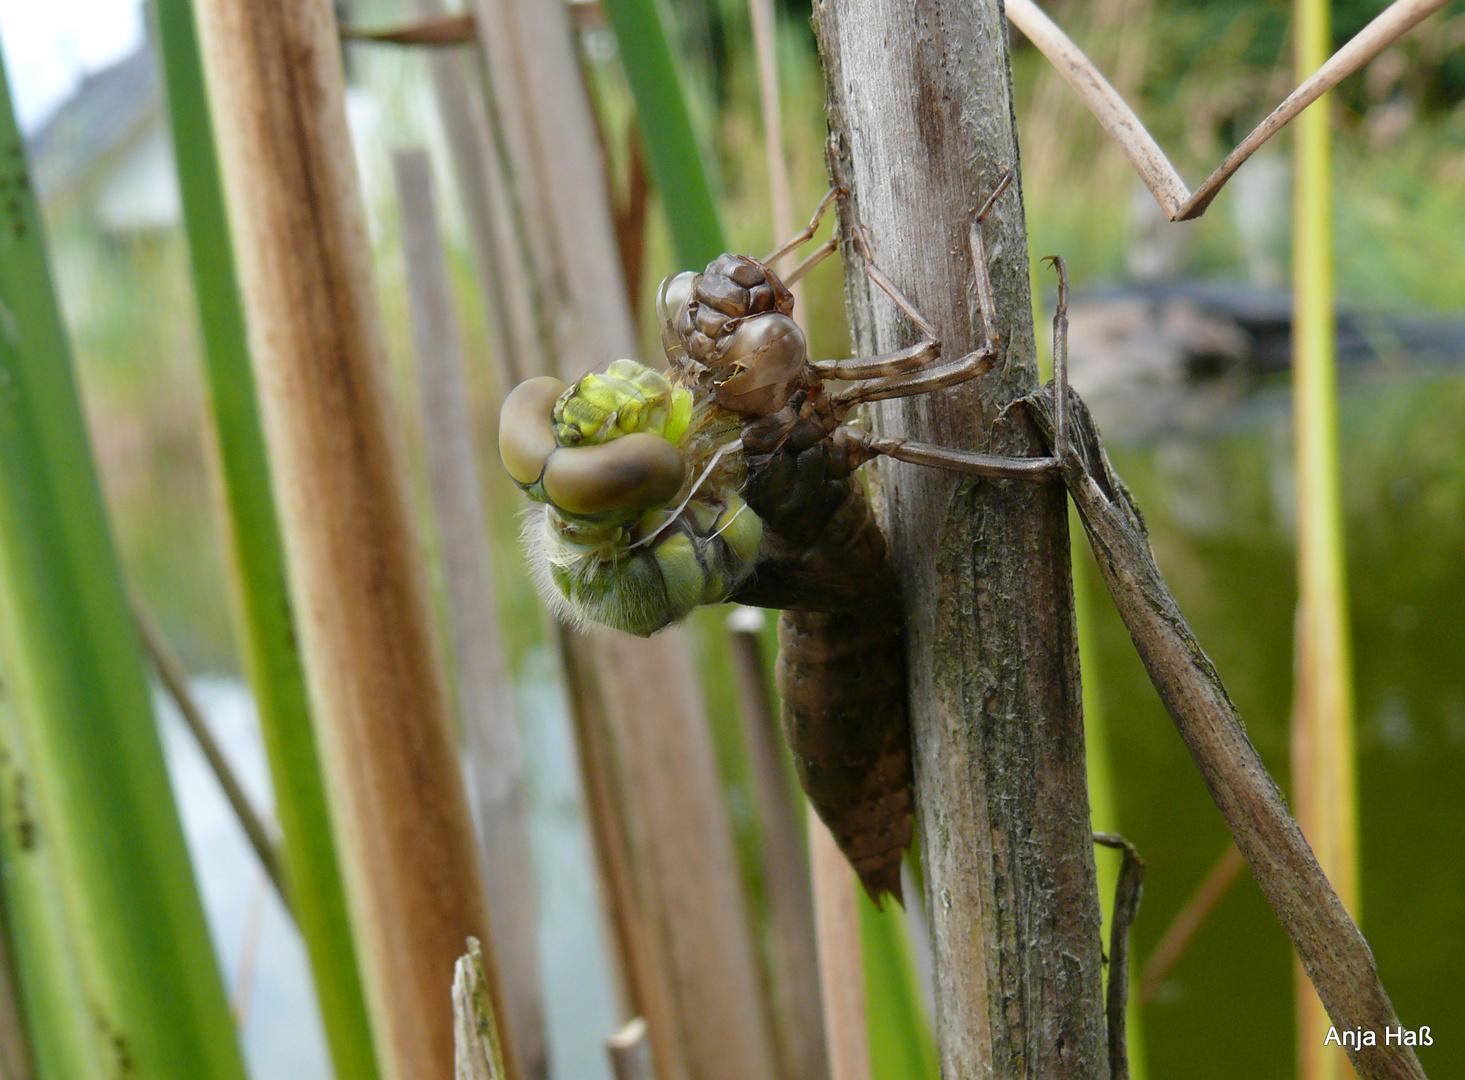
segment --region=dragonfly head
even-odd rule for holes
[[[630,360],[614,362],[604,374],[589,374],[573,387],[549,376],[522,382],[506,397],[501,410],[499,434],[500,455],[511,478],[534,499],[550,504],[567,516],[605,524],[627,522],[673,499],[686,477],[686,463],[677,445],[686,431],[691,415],[691,393],[673,386],[664,376]]]

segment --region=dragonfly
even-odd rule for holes
[[[1001,353],[982,224],[1012,179],[1009,171],[971,218],[969,241],[983,329],[977,348],[955,359],[944,359],[939,335],[876,262],[867,228],[856,222],[849,237],[867,276],[910,319],[920,335],[914,345],[873,356],[811,361],[789,287],[841,246],[839,230],[781,278],[772,266],[812,241],[829,206],[849,193],[836,186],[823,198],[806,228],[764,258],[724,253],[701,271],[672,274],[658,288],[657,311],[668,368],[662,371],[622,358],[570,385],[550,376],[527,380],[506,396],[501,411],[498,448],[507,473],[539,506],[527,516],[522,536],[532,574],[548,606],[561,619],[648,636],[682,619],[700,605],[729,601],[781,610],[776,679],[782,702],[781,723],[802,787],[877,906],[887,894],[902,902],[899,864],[913,837],[913,789],[901,596],[894,570],[856,469],[881,456],[993,478],[1052,480],[1058,459],[1008,457],[879,437],[847,419],[867,402],[939,392],[989,372]],[[1057,341],[1067,302],[1066,269],[1056,259],[1060,283],[1055,345],[1056,447],[1063,446],[1067,352]]]

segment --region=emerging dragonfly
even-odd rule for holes
[[[1008,174],[972,218],[970,244],[985,336],[969,354],[943,363],[936,331],[877,265],[863,225],[851,237],[869,278],[911,318],[923,338],[910,347],[871,357],[810,361],[788,287],[839,247],[834,236],[780,280],[770,265],[811,240],[839,188],[825,196],[807,229],[763,259],[723,254],[702,272],[677,274],[663,281],[656,301],[669,368],[664,374],[625,358],[571,386],[549,376],[526,381],[509,394],[501,408],[500,453],[509,474],[544,509],[528,518],[523,535],[541,592],[557,615],[647,636],[682,618],[699,605],[729,601],[781,609],[777,682],[783,701],[783,728],[805,791],[876,902],[886,893],[901,897],[899,866],[913,829],[902,605],[886,546],[853,470],[879,454],[990,477],[1048,479],[1057,474],[1054,458],[1008,458],[880,438],[843,420],[864,402],[929,393],[970,380],[988,371],[1001,351],[983,241],[983,219],[1011,181]],[[1065,371],[1058,367],[1060,445]],[[1067,299],[1060,261],[1060,321]]]

